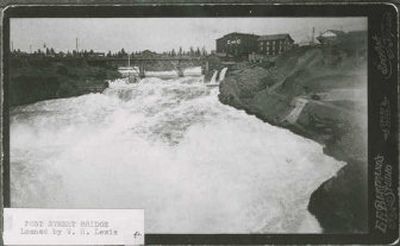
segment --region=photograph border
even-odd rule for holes
[[[276,1],[269,3],[262,1],[196,1],[142,1],[78,1],[42,1],[38,5],[37,1],[22,0],[0,3],[1,31],[2,35],[1,46],[1,113],[2,161],[1,159],[2,177],[1,185],[2,191],[2,208],[10,206],[9,128],[8,84],[9,68],[8,60],[9,46],[10,17],[29,17],[72,18],[76,17],[97,18],[174,17],[333,17],[368,17],[368,23],[368,213],[369,232],[356,234],[145,234],[145,244],[333,244],[394,244],[399,241],[398,198],[399,170],[398,127],[399,37],[399,19],[398,6],[393,2],[360,2],[356,1],[340,2],[320,2],[314,1],[297,3],[286,1]],[[389,175],[392,183],[381,183],[385,175]],[[383,173],[376,169],[379,164],[379,170],[388,170],[388,173]]]

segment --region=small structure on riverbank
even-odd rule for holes
[[[318,41],[322,44],[331,44],[336,42],[345,35],[345,32],[339,30],[335,30],[329,29],[331,30],[327,30],[319,35],[317,38]]]

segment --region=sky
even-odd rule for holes
[[[10,23],[10,37],[11,47],[29,52],[31,46],[34,51],[45,46],[60,51],[75,50],[75,39],[79,39],[79,49],[83,49],[106,52],[110,50],[114,52],[123,48],[128,52],[139,51],[147,49],[158,52],[167,51],[181,47],[186,51],[191,47],[205,47],[208,51],[215,50],[215,39],[231,32],[251,33],[261,35],[284,33],[289,33],[296,42],[310,41],[313,27],[315,27],[315,36],[327,29],[334,29],[346,31],[361,30],[367,30],[367,18],[363,17],[315,18],[303,18],[249,17],[235,18],[218,18],[11,18]]]

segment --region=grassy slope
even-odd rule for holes
[[[68,60],[57,62],[46,59],[18,58],[12,58],[10,68],[9,96],[10,106],[25,104],[47,99],[56,98],[69,97],[84,94],[93,91],[101,91],[104,87],[105,80],[116,78],[120,76],[116,69],[106,66],[98,66],[88,65],[85,61],[80,59]]]
[[[367,165],[366,142],[366,101],[358,101],[353,99],[324,102],[319,100],[311,100],[311,96],[320,93],[328,93],[335,89],[355,89],[366,88],[366,61],[348,50],[344,50],[337,47],[301,47],[281,55],[275,61],[274,66],[269,63],[248,66],[244,69],[232,69],[220,87],[220,101],[255,115],[261,119],[275,125],[286,127],[299,134],[315,140],[323,144],[325,153],[349,164],[340,170],[337,176],[325,182],[311,197],[309,209],[318,219],[325,232],[358,232],[367,230]],[[285,121],[285,117],[293,110],[294,106],[293,100],[297,98],[307,98],[309,101],[294,124]]]

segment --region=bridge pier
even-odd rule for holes
[[[203,62],[202,69],[202,75],[204,75],[208,74],[209,70],[209,63],[207,60],[204,64]]]
[[[178,77],[184,77],[184,73],[182,68],[179,66],[178,65],[177,70]]]
[[[184,77],[184,73],[181,65],[181,60],[178,60],[178,62],[175,66],[175,68],[177,72],[178,77]]]
[[[142,62],[139,66],[139,77],[141,78],[145,78],[145,70],[144,65]]]

